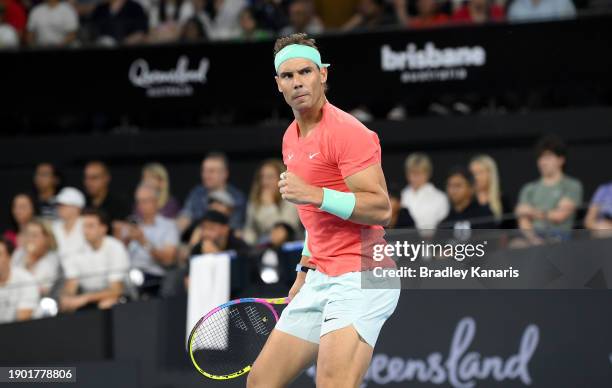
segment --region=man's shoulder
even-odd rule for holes
[[[364,131],[373,132],[369,129],[361,122],[351,114],[335,106],[328,102],[328,110],[326,118],[326,123],[329,125],[334,126],[335,133],[346,134],[354,133],[356,131]]]
[[[16,266],[12,266],[10,271],[10,283],[14,284],[31,283],[35,282],[33,275],[23,268]]]
[[[105,236],[104,239],[103,243],[104,249],[106,252],[108,250],[113,251],[125,251],[125,248],[122,242],[121,242],[116,238],[112,236]]]
[[[581,189],[582,187],[582,183],[577,179],[567,175],[564,175],[563,179],[562,177],[561,183],[565,188],[572,189]]]

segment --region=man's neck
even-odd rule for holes
[[[39,199],[44,200],[42,201],[47,201],[53,198],[55,193],[53,188],[48,188],[46,189],[41,190],[43,191],[39,191]]]
[[[154,224],[156,216],[156,214],[153,214],[149,215],[142,215],[142,223],[146,225],[149,225]]]
[[[315,126],[321,121],[323,112],[322,113],[322,109],[326,101],[325,95],[322,95],[321,99],[314,104],[312,108],[304,111],[293,110],[295,118],[298,123],[299,128],[301,137],[306,137]]]
[[[99,206],[103,203],[106,198],[108,194],[108,190],[105,190],[94,196],[92,196],[92,202],[95,206]]]
[[[75,219],[68,219],[64,221],[64,229],[66,232],[70,232],[73,228],[75,225],[78,218],[73,218]]]
[[[104,241],[104,237],[96,241],[90,242],[89,243],[95,251],[99,250],[101,246],[103,241]]]
[[[4,285],[8,280],[10,276],[10,267],[8,264],[5,269],[4,267],[0,272],[0,285]]]
[[[453,206],[456,212],[459,213],[463,212],[471,203],[472,199],[470,198],[468,198],[463,201]]]
[[[563,175],[562,171],[559,171],[546,176],[541,177],[545,185],[553,185],[557,183],[562,179]]]

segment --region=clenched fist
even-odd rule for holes
[[[295,204],[312,204],[320,208],[323,198],[323,192],[322,188],[317,187],[310,185],[305,182],[298,176],[290,172],[285,172],[280,175],[280,180],[278,184],[282,198]]]

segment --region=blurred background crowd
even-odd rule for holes
[[[295,206],[281,199],[277,185],[285,166],[277,159],[262,160],[252,180],[250,192],[244,193],[229,182],[230,162],[225,154],[211,151],[202,161],[200,177],[192,177],[194,186],[185,199],[173,195],[170,172],[160,163],[145,164],[132,196],[125,196],[126,190],[111,191],[111,170],[102,160],[92,160],[84,163],[81,181],[64,181],[61,168],[51,163],[40,163],[33,172],[33,191],[15,193],[10,204],[10,219],[0,241],[0,293],[3,304],[0,323],[90,308],[106,308],[128,300],[186,294],[189,280],[189,263],[192,258],[207,253],[232,252],[232,294],[250,293],[253,287],[268,285],[284,292],[293,279],[293,267],[299,258],[303,233]],[[594,193],[585,193],[579,177],[568,176],[564,171],[567,158],[567,145],[558,137],[549,135],[540,139],[534,148],[534,167],[540,178],[524,184],[519,193],[510,193],[519,200],[511,204],[495,160],[486,154],[473,155],[467,165],[459,165],[445,172],[445,187],[435,187],[431,182],[435,162],[426,153],[414,152],[405,158],[404,177],[388,176],[393,215],[389,228],[411,228],[425,232],[440,229],[466,230],[479,228],[520,230],[519,236],[508,246],[516,248],[570,240],[574,229],[586,228],[596,236],[609,237],[612,230],[612,183],[603,182]]]
[[[173,42],[224,41],[255,41],[296,32],[306,32],[315,36],[322,33],[354,31],[373,31],[381,29],[415,29],[450,25],[551,20],[573,18],[580,14],[590,14],[609,11],[612,7],[611,0],[336,0],[332,1],[318,0],[0,0],[0,48],[21,47],[44,47],[100,45],[107,46]]]

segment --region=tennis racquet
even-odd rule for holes
[[[217,380],[225,380],[235,378],[248,373],[279,318],[279,312],[289,302],[289,298],[264,299],[260,298],[242,298],[230,301],[213,309],[200,319],[191,331],[188,340],[188,348],[190,359],[197,370],[206,377]]]

